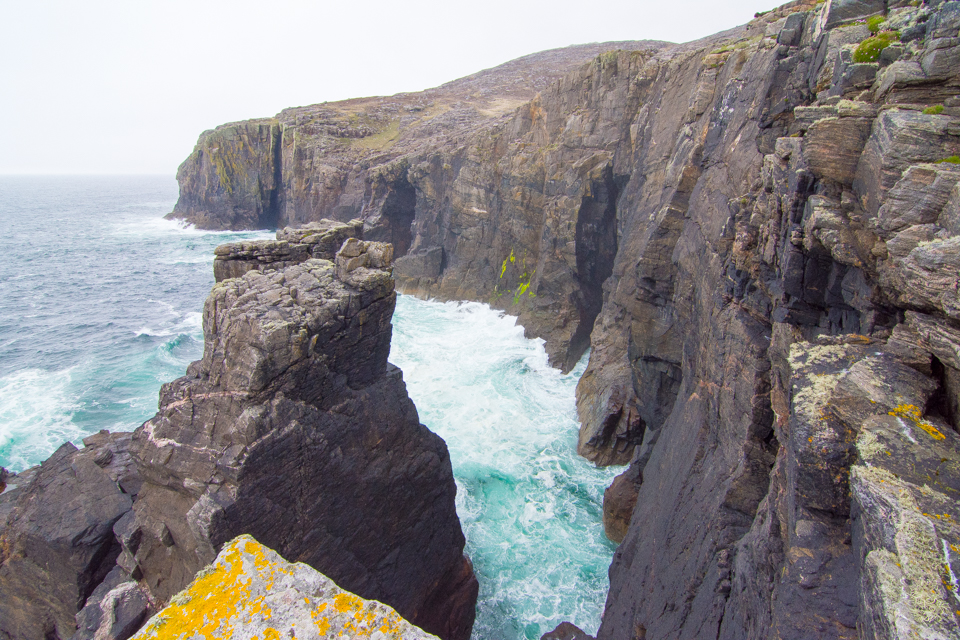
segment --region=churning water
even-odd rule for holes
[[[66,439],[75,442],[101,429],[132,430],[155,412],[160,384],[182,375],[188,363],[202,355],[201,308],[213,282],[211,263],[215,245],[242,239],[273,237],[267,232],[208,232],[186,229],[162,219],[176,201],[176,182],[165,177],[0,177],[0,465],[17,471],[44,460]],[[614,547],[602,536],[601,494],[616,472],[596,469],[575,455],[577,425],[573,392],[584,363],[567,376],[548,366],[542,342],[525,338],[515,319],[480,304],[434,303],[401,296],[397,304],[391,360],[400,367],[423,422],[445,439],[450,449],[458,490],[458,510],[481,587],[474,638],[484,640],[534,639],[566,619],[593,633],[597,630],[607,587],[606,573]]]

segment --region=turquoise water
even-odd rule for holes
[[[161,219],[174,205],[178,188],[171,177],[0,177],[0,369],[0,465],[16,471],[44,460],[65,440],[76,442],[100,429],[131,430],[155,413],[160,385],[183,374],[188,363],[202,355],[201,308],[212,284],[213,247],[225,242],[273,236],[266,232],[201,232]],[[400,367],[423,422],[445,439],[450,449],[458,488],[458,510],[481,587],[474,637],[478,640],[536,638],[566,619],[593,633],[597,630],[607,587],[607,570],[614,548],[602,535],[601,494],[617,471],[596,469],[575,455],[577,425],[573,393],[584,363],[567,376],[548,366],[541,341],[527,340],[514,319],[484,305],[425,302],[401,295],[398,303],[391,360]]]
[[[409,393],[418,408],[421,421],[447,441],[458,486],[458,510],[481,587],[474,639],[536,639],[566,619],[595,635],[608,586],[607,571],[615,546],[604,537],[602,523],[602,494],[619,469],[596,469],[575,453],[578,426],[574,396],[576,384],[586,365],[585,357],[569,376],[549,366],[542,341],[526,339],[516,319],[478,303],[436,303],[400,296],[395,317],[391,360],[403,370]]]

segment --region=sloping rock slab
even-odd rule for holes
[[[154,616],[134,638],[138,640],[185,640],[200,637],[233,640],[296,638],[300,640],[339,637],[378,640],[438,640],[406,621],[391,608],[377,601],[363,599],[338,587],[333,581],[305,564],[287,562],[279,554],[260,544],[252,536],[243,535],[226,544],[213,564],[204,569],[188,587],[171,600],[170,605]]]

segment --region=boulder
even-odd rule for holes
[[[174,597],[169,605],[152,618],[136,636],[136,640],[184,640],[197,637],[213,637],[223,640],[247,640],[251,638],[298,638],[306,640],[339,637],[378,640],[437,640],[434,636],[412,625],[389,606],[373,600],[366,600],[342,589],[330,578],[302,563],[289,563],[274,551],[260,544],[251,536],[244,534],[227,543],[210,566],[205,567],[185,589]]]
[[[842,24],[884,13],[886,9],[886,2],[882,0],[829,0],[823,15],[824,27],[829,29]]]
[[[853,181],[861,153],[870,133],[871,121],[865,118],[838,118],[819,119],[810,126],[803,140],[803,155],[811,170],[819,176],[844,184],[849,184]]]

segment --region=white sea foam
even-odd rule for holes
[[[76,440],[85,435],[79,427],[72,422],[72,413],[79,407],[71,387],[72,379],[72,368],[50,372],[38,369],[26,369],[0,378],[0,449],[10,469],[19,471],[43,459],[64,442]]]
[[[542,340],[527,340],[515,319],[479,303],[439,303],[399,297],[391,358],[401,369],[422,421],[445,439],[450,450],[458,487],[457,508],[467,536],[467,546],[482,586],[474,635],[477,640],[536,638],[566,619],[592,633],[597,630],[607,587],[606,573],[614,547],[602,533],[601,515],[602,493],[619,469],[598,470],[576,455],[577,423],[573,390],[586,362],[582,362],[569,376],[549,367]]]

